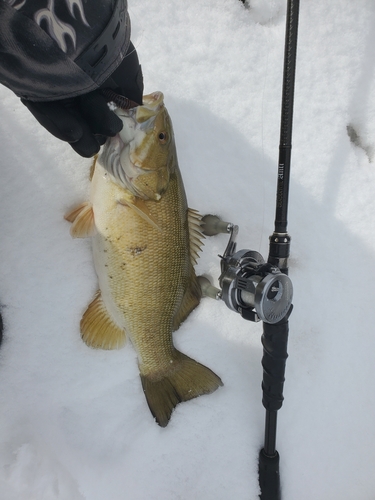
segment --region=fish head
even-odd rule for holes
[[[136,196],[146,200],[160,200],[168,185],[170,176],[174,167],[175,146],[172,126],[170,118],[164,104],[164,95],[160,92],[155,92],[143,97],[143,105],[128,110],[116,109],[116,113],[123,122],[123,128],[118,135],[108,140],[100,157],[100,161],[106,170],[111,174],[114,181],[129,190]]]

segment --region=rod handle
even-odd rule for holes
[[[266,410],[272,411],[276,411],[280,409],[283,403],[283,389],[285,378],[285,373],[286,361],[288,356],[287,351],[287,345],[289,329],[289,324],[288,319],[292,309],[292,305],[287,314],[282,320],[275,324],[271,324],[263,322],[263,333],[262,337],[263,353],[262,363],[263,369],[263,380],[262,384],[263,396],[262,403]]]
[[[261,491],[260,498],[262,500],[281,500],[280,476],[279,471],[279,455],[277,451],[274,456],[270,457],[266,455],[266,454],[263,448],[259,454],[259,483]]]

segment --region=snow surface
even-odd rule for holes
[[[69,147],[47,134],[8,89],[0,88],[1,189],[0,294],[6,334],[0,355],[1,400],[0,451],[0,500],[256,500],[258,495],[258,452],[263,443],[264,411],[261,402],[261,324],[249,323],[227,309],[224,303],[205,299],[174,336],[179,349],[210,367],[222,377],[225,385],[213,394],[179,405],[165,430],[154,423],[142,392],[134,349],[129,345],[115,353],[91,350],[80,340],[79,321],[97,286],[88,240],[72,240],[63,214],[87,197],[89,160],[78,157]],[[375,4],[373,0],[301,0],[289,217],[289,231],[292,237],[290,273],[295,288],[294,311],[291,317],[284,407],[279,411],[277,448],[281,456],[281,478],[284,500],[373,500],[375,496],[375,375],[374,238],[375,190]],[[273,230],[278,150],[286,0],[251,0],[247,10],[239,0],[191,0],[187,2],[132,0],[130,4],[134,42],[143,66],[146,93],[161,89],[174,124],[179,158],[190,206],[204,213],[216,213],[240,226],[238,248],[251,248],[268,256],[268,237]],[[224,235],[207,240],[197,270],[218,279],[220,254],[228,241]]]

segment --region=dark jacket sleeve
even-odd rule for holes
[[[127,0],[0,0],[0,83],[6,86],[22,98],[34,101],[49,101],[78,96],[96,89],[106,80],[119,65],[127,52],[130,42],[130,21],[127,9]]]

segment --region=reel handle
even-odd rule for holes
[[[209,280],[209,279],[202,275],[197,277],[198,282],[201,288],[202,296],[203,297],[208,297],[216,300],[220,300],[222,296],[222,293],[220,289],[213,286]]]
[[[231,223],[224,221],[217,216],[210,214],[206,214],[202,219],[202,231],[204,235],[209,236],[213,236],[222,233],[229,233],[233,225]]]

